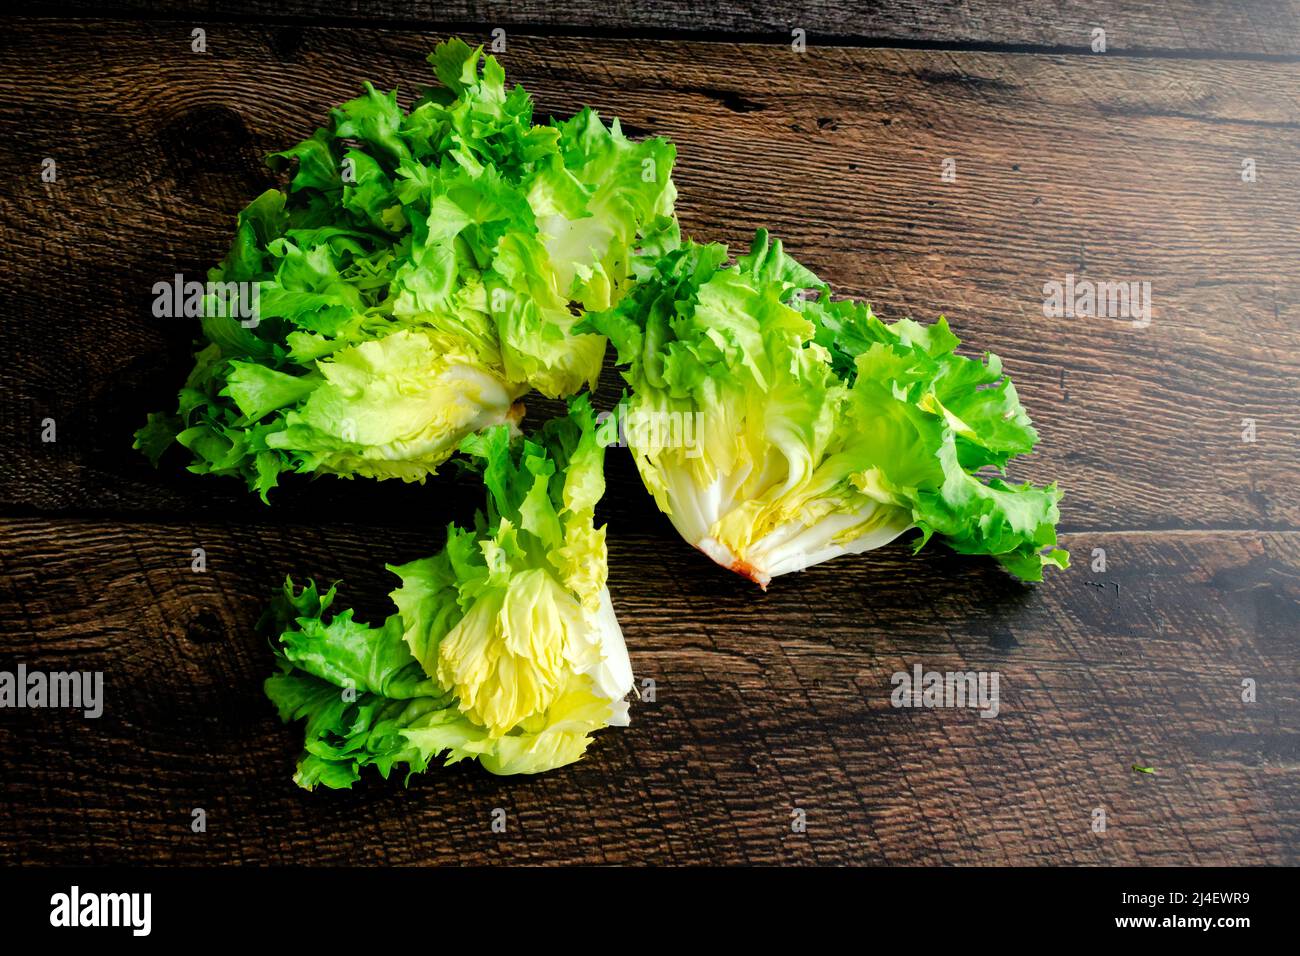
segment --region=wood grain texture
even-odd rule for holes
[[[603,734],[581,764],[534,779],[499,779],[465,765],[420,776],[409,790],[373,779],[349,793],[302,794],[289,781],[300,732],[279,726],[260,688],[271,654],[252,626],[282,575],[346,580],[343,597],[373,619],[387,611],[385,564],[432,552],[448,519],[467,517],[481,492],[446,476],[423,487],[331,480],[288,482],[267,510],[234,483],[183,475],[178,456],[155,473],[128,445],[145,412],[168,405],[188,367],[191,327],[150,317],[150,289],[157,279],[204,269],[223,254],[236,210],[271,181],[260,156],[299,139],[365,79],[409,92],[428,79],[422,57],[440,36],[413,28],[237,23],[255,4],[213,22],[207,56],[188,53],[188,21],[10,22],[0,39],[0,157],[12,174],[0,180],[4,361],[0,363],[0,668],[103,669],[109,706],[98,722],[57,711],[0,711],[0,862],[80,862],[1183,863],[1299,863],[1300,411],[1300,230],[1300,66],[1291,61],[812,47],[800,57],[781,44],[511,35],[505,67],[536,96],[540,116],[593,105],[638,135],[667,134],[678,144],[679,211],[685,232],[738,245],[764,225],[842,292],[869,298],[884,317],[947,315],[970,348],[1001,353],[1044,439],[1015,477],[1061,481],[1073,569],[1035,588],[1020,587],[989,562],[897,545],[780,580],[765,595],[687,548],[655,510],[626,454],[611,450],[601,517],[610,523],[611,589],[639,677],[656,681],[656,702],[635,704],[631,729]],[[997,670],[1002,714],[891,708],[890,674],[918,663],[931,670]],[[1153,323],[1044,318],[1042,285],[1065,277],[1152,282]],[[1077,44],[1018,33],[1019,10],[971,33],[987,43]],[[1193,29],[1182,49],[1273,54],[1229,30],[1215,47]],[[945,13],[884,5],[919,30]],[[1282,4],[1254,8],[1245,24],[1294,14]],[[57,158],[59,183],[39,183],[43,157]],[[208,833],[190,833],[191,808],[208,809]],[[620,388],[607,372],[597,402],[609,406]],[[189,571],[194,546],[208,550],[208,573]],[[507,835],[490,832],[495,807],[508,811]],[[583,29],[603,29],[614,6],[592,13]],[[1091,833],[1094,808],[1106,808],[1108,833]],[[57,420],[58,441],[40,442],[43,418]],[[792,809],[807,812],[808,833],[791,833]],[[1258,681],[1258,702],[1240,701],[1244,678]],[[1108,571],[1090,571],[1093,548],[1106,549]],[[1258,181],[1242,183],[1242,159],[1255,159]],[[952,157],[958,180],[942,182],[939,163]],[[1255,419],[1257,441],[1242,442],[1242,419]]]
[[[517,38],[505,58],[510,75],[535,92],[541,116],[592,104],[638,133],[668,134],[678,144],[679,213],[688,234],[743,245],[758,225],[787,238],[788,248],[845,293],[868,298],[885,317],[947,315],[970,349],[1001,353],[1044,439],[1016,477],[1061,481],[1066,529],[1295,529],[1300,516],[1295,456],[1300,429],[1300,278],[1295,196],[1300,192],[1300,65],[833,49],[799,55],[764,46]],[[0,234],[10,265],[0,273],[11,358],[0,370],[9,400],[0,434],[10,453],[0,465],[0,504],[32,511],[208,513],[242,517],[258,510],[236,483],[179,476],[179,457],[157,474],[129,449],[131,433],[150,409],[168,407],[189,363],[190,325],[152,318],[147,307],[155,280],[203,270],[223,253],[236,210],[271,181],[259,157],[309,134],[315,122],[368,78],[409,91],[427,79],[422,57],[438,38],[406,32],[228,28],[205,55],[192,55],[179,25],[14,24],[0,50],[0,153],[8,167],[31,172],[0,181]],[[1043,318],[1043,285],[1071,275],[1098,281],[1150,282],[1153,320],[1144,330],[1118,319]],[[305,489],[301,483],[280,495],[279,508],[317,516],[333,495],[391,517],[390,493],[415,508],[429,499],[384,488]],[[60,183],[41,186],[36,176],[43,156],[59,157]],[[56,444],[38,438],[46,416],[59,423]],[[1254,159],[1259,180],[1242,183],[1242,159]],[[943,159],[956,160],[957,182],[939,178]],[[607,374],[600,401],[612,403],[618,377]],[[1246,418],[1256,421],[1257,442],[1241,441]]]
[[[391,587],[369,526],[249,528],[32,519],[8,519],[0,530],[0,622],[4,660],[35,668],[104,670],[107,705],[97,722],[60,711],[5,711],[0,719],[5,799],[0,862],[97,863],[118,861],[403,863],[436,862],[1222,864],[1299,862],[1300,714],[1294,636],[1300,617],[1300,534],[1079,534],[1066,542],[1078,551],[1105,546],[1110,569],[1095,576],[1083,565],[1039,588],[1017,586],[990,564],[935,550],[914,558],[900,545],[782,579],[766,594],[713,566],[663,528],[648,536],[611,523],[611,589],[639,677],[656,681],[656,701],[635,704],[631,728],[603,733],[580,764],[534,779],[497,779],[469,765],[438,770],[414,779],[409,791],[373,777],[352,791],[306,794],[289,781],[300,735],[279,725],[260,690],[270,653],[253,629],[272,581],[285,571],[347,580],[340,594],[377,616]],[[890,675],[918,663],[932,670],[996,670],[1000,675],[1000,714],[892,708]],[[388,535],[382,558],[416,557],[429,549],[427,534],[413,529]],[[190,571],[189,548],[207,548],[208,572]],[[208,810],[207,834],[189,832],[193,807]],[[1241,702],[1242,678],[1258,681],[1258,702]],[[491,811],[507,810],[507,834],[491,833]],[[790,832],[795,807],[807,812],[807,833]],[[1106,834],[1090,831],[1095,807],[1107,812]],[[1156,767],[1154,777],[1133,773],[1135,761]]]
[[[1106,29],[1108,52],[1288,56],[1300,55],[1300,5],[1292,0],[1200,0],[1069,0],[1065,2],[1010,4],[1002,0],[965,0],[961,3],[936,3],[925,0],[885,0],[848,4],[827,0],[795,0],[778,4],[765,0],[730,0],[724,3],[695,3],[684,0],[585,2],[581,0],[414,0],[110,0],[109,4],[92,0],[43,0],[29,6],[29,13],[71,11],[102,18],[118,14],[187,19],[200,26],[235,19],[394,23],[426,27],[456,23],[477,24],[486,38],[493,28],[544,28],[561,33],[605,33],[650,35],[711,34],[761,35],[789,42],[792,29],[803,28],[810,43],[901,43],[1091,49],[1093,27]]]

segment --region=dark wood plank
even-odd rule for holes
[[[871,299],[885,317],[947,315],[970,348],[1001,353],[1044,437],[1016,477],[1062,482],[1066,529],[1293,529],[1298,521],[1296,442],[1300,434],[1300,284],[1294,198],[1300,190],[1300,66],[1294,64],[816,48],[801,56],[770,45],[516,37],[504,57],[510,76],[535,92],[541,114],[567,114],[587,102],[641,133],[669,134],[679,145],[680,220],[691,235],[742,244],[760,224],[787,238],[789,248],[844,292]],[[179,456],[155,473],[128,445],[147,410],[168,406],[187,368],[191,327],[150,317],[149,290],[158,278],[203,269],[223,253],[236,209],[270,181],[259,156],[303,136],[366,78],[409,91],[427,80],[422,59],[437,35],[364,29],[292,29],[222,25],[208,55],[189,54],[185,24],[11,23],[0,48],[0,154],[8,168],[30,172],[0,180],[0,240],[9,255],[0,276],[8,354],[0,379],[8,398],[0,425],[0,506],[12,513],[171,513],[248,521],[370,519],[393,525],[435,501],[460,507],[453,484],[431,492],[328,480],[286,488],[269,514],[234,483],[186,476]],[[1153,320],[1144,330],[1113,319],[1044,319],[1043,284],[1069,275],[1152,283]],[[39,184],[39,161],[57,156],[61,182]],[[59,422],[56,444],[38,439],[45,416]],[[1258,182],[1241,182],[1241,159],[1255,159]],[[946,156],[957,160],[957,182],[939,178]],[[611,404],[619,382],[607,374],[599,398]],[[634,495],[616,505],[638,515],[648,504]],[[1256,420],[1257,442],[1241,441],[1245,418]]]
[[[870,297],[885,316],[948,314],[970,346],[1002,353],[1045,437],[1022,476],[1062,481],[1075,568],[1033,589],[1017,585],[990,563],[897,545],[781,580],[764,595],[681,544],[642,490],[627,455],[611,451],[604,515],[610,522],[611,587],[639,676],[656,680],[657,700],[636,705],[632,729],[604,734],[582,764],[535,779],[498,780],[470,766],[429,773],[408,789],[374,780],[350,793],[301,794],[289,780],[299,737],[278,724],[260,689],[271,655],[252,625],[282,574],[346,579],[344,597],[371,618],[386,612],[384,564],[431,552],[447,519],[467,516],[480,491],[446,479],[423,489],[327,480],[292,485],[268,511],[232,484],[152,471],[127,446],[142,413],[166,403],[186,369],[189,329],[149,318],[149,289],[160,276],[202,269],[222,253],[235,209],[270,181],[259,156],[304,134],[364,79],[413,88],[434,34],[372,27],[394,16],[447,21],[463,6],[407,14],[390,4],[328,12],[332,28],[234,23],[244,15],[320,19],[318,4],[223,7],[209,28],[211,55],[187,54],[189,20],[145,24],[17,22],[0,39],[0,153],[17,175],[0,180],[4,361],[0,442],[0,667],[104,670],[109,710],[98,722],[55,711],[0,711],[0,862],[77,862],[1300,863],[1296,632],[1300,600],[1296,437],[1300,437],[1295,206],[1300,177],[1300,70],[1295,63],[812,47],[800,60],[781,45],[511,36],[505,65],[556,115],[586,103],[679,143],[682,223],[689,233],[739,243],[764,224],[844,292]],[[1139,32],[1157,49],[1274,55],[1270,23],[1295,21],[1294,5],[1264,6],[1219,33],[1220,7],[1137,5],[1111,49],[1132,52]],[[1042,318],[1042,283],[1067,274],[1153,283],[1152,326]],[[1004,691],[1001,715],[891,708],[889,675],[918,662],[932,670],[997,670]],[[1050,17],[1024,11],[940,41],[1076,47],[1071,16],[1113,7],[1081,5]],[[584,31],[784,31],[780,22],[604,21],[618,5],[580,21]],[[513,14],[556,33],[577,8],[522,5]],[[918,28],[983,11],[981,4],[919,12],[888,6]],[[39,185],[40,158],[59,161],[60,183]],[[208,809],[208,833],[189,832],[190,809]],[[208,573],[188,570],[193,546],[208,549]],[[508,810],[508,835],[490,833],[494,807]],[[1240,182],[1241,158],[1256,159],[1259,182]],[[57,418],[58,442],[38,441],[45,416]],[[957,183],[938,178],[945,156],[957,158]],[[794,807],[807,811],[808,833],[790,832]],[[1258,703],[1240,701],[1244,678],[1258,681]],[[1089,829],[1097,806],[1109,815],[1104,837]],[[1093,548],[1106,549],[1108,571],[1089,569]],[[1257,420],[1258,441],[1240,441],[1245,417]],[[1163,38],[1161,22],[1184,31],[1182,46]],[[618,382],[607,374],[600,399],[613,402]]]
[[[188,19],[201,26],[231,18],[379,23],[416,27],[454,23],[475,24],[486,38],[494,28],[544,28],[561,33],[597,32],[661,36],[711,34],[763,35],[788,42],[792,29],[803,28],[810,42],[872,42],[1061,48],[1092,52],[1092,29],[1105,29],[1108,52],[1161,52],[1293,56],[1300,53],[1300,6],[1292,0],[1245,2],[1238,0],[1073,0],[1067,3],[1009,3],[1004,0],[966,0],[959,4],[907,0],[861,3],[808,0],[775,4],[761,0],[735,0],[706,4],[669,0],[648,4],[621,0],[594,4],[579,0],[512,0],[508,5],[480,0],[366,0],[112,0],[107,4],[90,0],[41,0],[30,11],[73,11],[103,18],[118,15]]]
[[[369,526],[245,528],[30,519],[0,525],[0,626],[3,666],[105,671],[107,710],[97,722],[49,710],[0,711],[0,766],[5,792],[0,862],[276,862],[395,863],[458,862],[1251,864],[1300,862],[1300,707],[1294,637],[1300,618],[1300,535],[1293,533],[1090,534],[1070,536],[1077,553],[1105,547],[1109,571],[1094,575],[1085,563],[1037,588],[1018,587],[988,562],[896,546],[780,580],[766,595],[709,564],[662,526],[648,534],[611,524],[611,588],[639,676],[656,680],[656,702],[635,704],[632,728],[603,734],[582,763],[539,778],[502,780],[467,765],[428,773],[406,790],[375,778],[351,792],[300,793],[289,781],[299,737],[279,725],[259,689],[271,656],[253,628],[271,583],[285,571],[347,580],[342,594],[373,614],[382,613],[391,583],[379,564],[429,550],[424,533],[397,530],[380,546]],[[917,663],[934,670],[995,670],[1000,674],[1001,712],[990,720],[965,710],[894,709],[889,675]],[[189,548],[208,548],[208,573],[190,572]],[[209,811],[206,835],[188,830],[193,807]],[[491,811],[507,810],[507,835],[490,832]],[[1242,678],[1257,680],[1258,702],[1240,701]],[[794,807],[807,812],[807,834],[790,832]],[[1090,831],[1095,807],[1106,808],[1107,833]],[[1135,761],[1155,767],[1154,777],[1133,773]]]

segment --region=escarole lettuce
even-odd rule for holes
[[[472,758],[496,774],[535,773],[571,763],[583,754],[595,730],[628,723],[626,696],[633,687],[630,663],[607,590],[604,529],[593,526],[593,511],[604,490],[603,453],[587,397],[572,398],[568,416],[548,422],[535,441],[512,436],[504,425],[465,439],[464,450],[482,473],[488,499],[472,530],[449,526],[445,547],[436,556],[389,568],[402,580],[391,596],[398,610],[377,628],[355,622],[352,610],[334,611],[335,589],[322,594],[312,585],[297,591],[289,581],[267,618],[278,637],[279,670],[264,686],[284,721],[305,720],[306,744],[295,779],[302,786],[349,787],[370,764],[386,777],[396,765],[423,772],[440,755],[449,763]]]
[[[632,392],[622,408],[627,437],[644,483],[684,538],[717,562],[765,586],[777,575],[884,545],[910,529],[920,529],[917,550],[935,535],[961,553],[992,555],[1020,579],[1041,580],[1045,565],[1067,566],[1068,554],[1055,546],[1060,493],[1055,486],[1010,485],[999,476],[1013,456],[1030,452],[1038,438],[996,356],[970,359],[955,353],[959,341],[942,318],[928,327],[906,320],[885,325],[862,303],[831,300],[829,288],[760,230],[749,253],[728,269],[725,246],[688,244],[669,252],[616,308],[588,318],[588,325],[613,341]]]
[[[202,311],[203,343],[174,414],[151,414],[135,445],[156,461],[174,440],[191,452],[193,472],[242,476],[264,499],[284,471],[422,480],[449,456],[465,436],[488,426],[518,421],[517,399],[532,388],[552,397],[565,397],[597,381],[605,339],[573,329],[586,310],[605,310],[618,302],[631,280],[634,250],[660,253],[677,244],[671,145],[660,138],[635,143],[587,109],[567,121],[533,125],[531,98],[519,87],[506,90],[504,72],[496,59],[453,39],[428,57],[443,86],[423,92],[408,111],[375,87],[332,111],[329,124],[299,145],[270,157],[273,166],[292,169],[288,191],[268,190],[241,212],[230,253],[209,275]]]

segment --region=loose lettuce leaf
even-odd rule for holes
[[[372,764],[386,777],[398,765],[419,773],[440,756],[450,763],[469,758],[498,774],[541,772],[578,760],[599,728],[628,723],[626,696],[632,688],[631,666],[607,591],[604,528],[593,527],[594,508],[603,492],[603,452],[588,399],[572,398],[568,416],[549,422],[534,440],[512,437],[503,425],[466,439],[463,448],[482,473],[488,499],[472,530],[449,525],[444,549],[434,556],[390,568],[402,582],[391,594],[397,611],[375,628],[355,621],[352,610],[334,611],[335,589],[320,594],[312,583],[297,591],[289,581],[267,615],[265,625],[277,638],[278,672],[265,682],[283,721],[305,720],[306,744],[295,779],[302,786],[348,787]]]
[[[621,408],[627,438],[646,486],[685,539],[718,562],[766,586],[774,576],[886,544],[911,528],[919,528],[918,549],[935,534],[961,553],[992,555],[1019,578],[1040,581],[1045,565],[1067,566],[1068,554],[1055,546],[1059,489],[1009,484],[1000,477],[1013,456],[1030,452],[1038,438],[996,356],[971,359],[955,353],[958,340],[943,318],[927,327],[906,319],[885,325],[863,303],[831,300],[829,288],[760,230],[748,254],[728,268],[725,246],[689,244],[669,251],[617,307],[588,317],[587,324],[614,342],[632,394]]]
[[[604,337],[574,330],[587,310],[610,308],[633,282],[639,248],[658,254],[676,244],[672,145],[661,139],[633,142],[589,109],[564,122],[534,125],[531,99],[519,86],[508,90],[500,63],[456,39],[439,45],[429,60],[443,86],[423,91],[409,110],[368,83],[363,95],[332,110],[328,124],[302,143],[269,157],[272,167],[288,171],[288,189],[264,192],[239,214],[230,252],[207,276],[212,283],[244,283],[258,295],[252,322],[210,306],[202,317],[202,340],[175,415],[152,414],[134,444],[155,462],[174,441],[190,451],[192,472],[240,476],[264,499],[286,471],[422,481],[454,452],[462,438],[483,428],[519,420],[518,398],[532,388],[558,398],[595,384],[604,352]]]

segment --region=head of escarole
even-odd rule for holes
[[[637,253],[665,251],[677,244],[671,144],[661,138],[634,142],[588,109],[568,120],[534,124],[531,97],[520,87],[509,88],[497,59],[450,39],[428,58],[442,85],[422,91],[408,109],[367,83],[363,95],[332,110],[327,124],[308,139],[271,157],[272,166],[288,171],[288,185],[259,195],[240,213],[229,254],[197,287],[201,342],[174,414],[155,413],[136,435],[136,445],[155,461],[175,442],[189,451],[191,472],[240,476],[264,499],[286,471],[422,481],[454,452],[463,438],[492,425],[518,422],[521,396],[534,389],[550,397],[567,397],[596,382],[605,348],[603,336],[574,329],[586,311],[614,307],[630,286]],[[230,307],[230,289],[256,305],[249,316]]]
[[[627,696],[634,684],[629,659],[607,590],[604,529],[593,526],[594,507],[604,491],[603,456],[589,402],[584,395],[571,400],[569,415],[550,422],[533,438],[511,435],[503,425],[466,440],[466,455],[483,476],[487,499],[472,528],[449,526],[445,546],[435,555],[390,568],[402,582],[391,594],[396,611],[377,628],[356,621],[351,610],[334,610],[334,588],[322,595],[312,584],[300,590],[288,584],[266,619],[278,648],[278,670],[264,685],[284,721],[304,720],[306,743],[295,778],[301,786],[349,787],[372,765],[385,777],[397,766],[412,774],[426,769],[440,756],[448,763],[470,758],[497,774],[543,772],[580,759],[598,729],[628,724]]]
[[[991,555],[1022,580],[1040,580],[1045,566],[1067,567],[1068,554],[1055,546],[1060,494],[1056,486],[1012,485],[1001,477],[1012,457],[1032,451],[1038,437],[996,355],[970,358],[956,354],[959,341],[942,318],[927,327],[906,319],[886,325],[864,304],[831,298],[829,288],[760,230],[747,254],[729,266],[725,246],[689,243],[668,252],[617,307],[589,316],[586,325],[613,341],[631,393],[620,410],[628,418],[627,438],[644,482],[684,538],[719,563],[765,586],[779,575],[886,544],[911,529],[918,529],[917,550],[935,535],[961,553]]]

